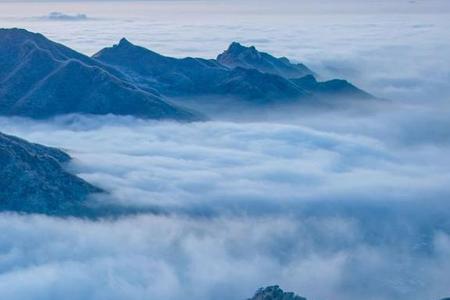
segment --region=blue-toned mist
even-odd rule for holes
[[[390,107],[398,112],[372,109],[370,113],[360,111],[305,114],[298,111],[298,118],[289,122],[271,121],[252,123],[214,121],[188,124],[139,120],[129,117],[66,117],[44,122],[5,118],[0,119],[1,130],[38,142],[66,149],[75,159],[70,168],[86,180],[112,193],[110,197],[97,198],[101,204],[115,204],[125,209],[136,208],[154,211],[158,214],[101,221],[66,220],[39,216],[2,215],[3,253],[0,291],[14,299],[25,299],[38,294],[40,299],[49,299],[49,291],[59,297],[99,299],[139,299],[142,295],[167,299],[179,299],[186,296],[198,299],[245,299],[258,287],[275,283],[313,299],[358,299],[368,294],[374,299],[437,299],[447,294],[446,275],[450,265],[447,253],[450,249],[449,196],[449,140],[438,132],[447,132],[448,122],[438,122],[448,111],[427,111],[422,107]],[[427,124],[430,134],[415,129],[421,122]],[[29,278],[26,290],[18,279]]]
[[[186,124],[139,120],[129,117],[90,117],[72,116],[41,122],[17,118],[0,118],[0,131],[40,143],[62,148],[74,158],[69,169],[89,182],[111,192],[111,196],[95,198],[102,204],[115,204],[125,208],[151,209],[155,213],[116,219],[94,221],[1,213],[0,220],[0,294],[4,299],[197,299],[248,299],[258,287],[275,284],[313,300],[356,300],[441,299],[450,295],[448,275],[450,271],[450,164],[449,45],[447,15],[431,13],[403,14],[397,11],[387,14],[284,14],[269,12],[262,14],[218,12],[217,6],[195,10],[174,11],[174,5],[136,4],[136,12],[123,15],[123,4],[95,10],[88,6],[46,5],[41,3],[16,18],[2,19],[3,23],[41,32],[84,53],[92,54],[125,36],[136,43],[167,55],[213,57],[234,40],[255,45],[261,50],[301,61],[325,77],[347,78],[365,90],[393,101],[338,111],[275,110],[263,116],[218,115],[210,122]],[[89,16],[89,21],[65,22],[35,19],[54,11],[74,15],[82,12]],[[92,4],[96,9],[107,4]]]

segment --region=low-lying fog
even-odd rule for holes
[[[450,117],[449,2],[444,0],[422,1],[344,1],[321,1],[318,9],[305,7],[303,0],[295,7],[270,0],[241,6],[235,2],[197,1],[100,2],[0,3],[1,26],[15,26],[41,32],[88,55],[115,43],[122,37],[166,55],[214,57],[234,40],[280,56],[303,62],[325,78],[345,78],[378,97],[393,100],[340,110],[295,108],[260,113],[212,114],[213,121],[187,124],[138,120],[126,117],[101,117],[71,116],[40,122],[17,118],[0,118],[0,131],[40,143],[66,149],[74,158],[69,168],[82,177],[110,192],[110,196],[90,200],[157,213],[94,221],[1,213],[0,218],[0,294],[2,299],[74,299],[245,300],[260,286],[275,284],[313,300],[435,300],[450,296]],[[61,12],[62,18],[51,19],[51,12]],[[207,113],[216,112],[213,107],[201,106]],[[72,20],[79,14],[86,14],[81,20]]]
[[[286,111],[273,112],[256,122],[214,121],[187,124],[139,120],[127,117],[102,117],[70,116],[43,122],[16,118],[0,118],[2,131],[36,142],[63,148],[75,158],[70,167],[82,177],[110,192],[110,196],[92,200],[129,208],[150,209],[158,213],[102,221],[66,220],[42,216],[3,214],[0,222],[1,236],[0,293],[10,299],[45,299],[51,286],[53,298],[78,299],[143,299],[147,297],[166,299],[246,299],[257,287],[275,283],[313,299],[377,299],[437,299],[448,294],[448,280],[450,241],[450,160],[448,156],[450,145],[448,109],[442,104],[428,108],[424,106],[385,103],[349,110],[307,113],[290,108],[289,118],[279,119]]]

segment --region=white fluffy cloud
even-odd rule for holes
[[[42,4],[1,4],[0,18],[5,26],[16,26],[42,32],[85,53],[92,53],[126,36],[132,41],[166,54],[213,57],[235,39],[264,50],[305,62],[325,77],[346,77],[378,96],[393,98],[394,102],[338,111],[284,110],[246,119],[232,115],[213,115],[215,121],[189,124],[145,121],[124,117],[91,117],[71,116],[44,122],[15,118],[0,118],[0,130],[37,142],[66,149],[74,158],[69,168],[84,178],[110,191],[110,196],[95,200],[124,207],[145,208],[157,213],[94,221],[1,213],[0,218],[0,294],[6,299],[151,299],[244,300],[260,286],[276,284],[312,299],[349,300],[439,299],[449,295],[448,284],[450,240],[450,185],[449,64],[448,18],[443,14],[429,14],[426,8],[419,14],[372,14],[331,15],[303,13],[287,14],[269,10],[256,15],[233,6],[151,2],[136,2],[131,13],[130,3],[52,3]],[[92,16],[92,21],[73,24],[34,19],[51,11],[62,11],[71,15],[82,12]],[[404,5],[425,7],[432,1],[418,1]]]
[[[403,112],[396,118],[383,114],[367,115],[362,119],[353,119],[354,129],[346,122],[347,114],[340,116],[336,111],[332,124],[320,124],[321,129],[314,129],[315,124],[329,118],[321,114],[300,120],[313,125],[283,124],[272,122],[247,123],[215,122],[184,124],[165,122],[142,121],[129,118],[103,117],[97,118],[77,116],[59,119],[52,123],[42,123],[23,120],[0,119],[3,130],[30,140],[67,149],[76,158],[73,168],[84,178],[112,192],[116,200],[129,206],[160,207],[164,209],[200,209],[204,211],[222,209],[248,209],[250,213],[255,206],[259,209],[295,204],[299,202],[325,199],[370,200],[421,200],[424,194],[437,195],[449,192],[446,182],[450,179],[448,173],[450,162],[445,156],[450,145],[437,145],[426,140],[421,143],[421,135],[409,137],[408,133],[416,128],[415,119],[407,123],[402,129],[394,130],[389,129],[402,118]],[[347,132],[336,132],[333,123],[340,124]],[[357,132],[365,127],[368,132]]]
[[[368,243],[356,222],[336,217],[284,218],[192,218],[145,215],[112,221],[61,220],[42,216],[22,216],[1,214],[1,228],[0,293],[9,299],[144,299],[156,297],[163,299],[244,299],[253,293],[255,287],[276,283],[282,284],[285,288],[301,292],[313,299],[331,298],[336,300],[356,299],[369,294],[372,299],[437,299],[447,293],[446,274],[450,266],[447,253],[450,247],[450,236],[440,232],[430,238],[431,253],[420,253],[416,250],[404,248],[405,237],[394,246],[383,243]]]
[[[7,227],[14,226],[13,231],[2,241],[12,248],[5,250],[9,257],[8,264],[2,263],[3,274],[0,286],[3,295],[11,295],[11,299],[25,299],[31,295],[40,299],[48,299],[51,288],[55,297],[66,295],[71,299],[79,299],[83,294],[90,299],[144,299],[150,297],[160,297],[164,299],[176,299],[187,297],[199,299],[243,297],[254,291],[252,285],[259,285],[259,281],[270,281],[276,271],[280,275],[280,263],[272,258],[271,247],[275,251],[278,246],[271,238],[286,239],[285,234],[292,236],[297,229],[291,227],[291,221],[269,220],[262,220],[255,222],[248,220],[194,220],[178,218],[143,216],[112,222],[85,222],[77,220],[60,220],[36,217],[3,216],[2,226]],[[33,240],[33,248],[23,253],[14,249],[22,249],[28,245]],[[17,278],[34,278],[25,286]],[[24,220],[33,226],[23,225]]]
[[[138,120],[130,117],[101,117],[69,116],[45,122],[16,118],[0,118],[2,131],[45,144],[64,148],[75,158],[70,167],[79,175],[111,192],[111,196],[98,200],[124,207],[146,208],[159,213],[104,221],[67,220],[38,216],[2,215],[2,239],[0,292],[14,299],[27,299],[31,293],[40,300],[69,294],[75,299],[82,297],[90,299],[141,299],[157,296],[164,299],[194,298],[199,299],[244,299],[260,286],[276,283],[314,299],[358,299],[369,294],[375,299],[438,299],[446,294],[445,274],[450,268],[448,256],[450,226],[447,201],[450,161],[447,157],[450,145],[440,132],[448,132],[446,124],[438,121],[439,112],[446,113],[444,108],[428,111],[422,107],[385,104],[385,109],[369,112],[339,111],[309,114],[293,111],[288,122],[280,122],[276,113],[271,121],[249,122],[214,121],[186,124]],[[430,132],[438,132],[434,138],[417,129],[422,121]]]

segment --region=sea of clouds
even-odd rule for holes
[[[85,53],[93,53],[125,36],[132,41],[170,55],[214,56],[234,40],[304,62],[325,77],[345,77],[378,96],[392,100],[379,103],[369,103],[339,110],[326,109],[310,110],[300,106],[260,113],[212,115],[212,121],[185,124],[140,120],[129,117],[66,116],[46,121],[36,121],[20,118],[0,118],[0,131],[32,141],[64,149],[74,158],[68,169],[108,191],[109,195],[90,199],[94,203],[154,212],[99,220],[65,219],[44,216],[4,213],[0,215],[0,294],[6,299],[150,299],[243,300],[251,296],[258,287],[275,284],[314,300],[357,300],[439,299],[449,295],[450,249],[450,83],[449,39],[445,39],[450,20],[445,14],[412,12],[348,14],[341,15],[266,13],[256,15],[247,10],[235,10],[225,5],[220,13],[217,5],[201,7],[178,2],[165,3],[133,3],[136,12],[123,14],[123,4],[37,4],[25,15],[14,17],[14,5],[9,5],[3,23],[42,32]],[[74,23],[32,19],[52,11],[62,11],[67,14],[87,13],[92,19]]]
[[[307,114],[298,111],[299,117],[288,122],[274,120],[253,122],[214,121],[186,124],[138,120],[130,117],[104,117],[68,116],[44,122],[17,118],[0,118],[1,131],[44,144],[63,148],[75,158],[69,168],[85,179],[107,190],[111,194],[90,201],[154,213],[95,221],[9,214],[2,214],[1,228],[0,291],[10,299],[54,299],[145,299],[149,297],[168,299],[192,298],[199,299],[247,299],[257,287],[276,283],[313,299],[357,299],[369,295],[371,299],[438,299],[448,294],[447,274],[450,267],[450,207],[449,198],[450,163],[449,154],[448,122],[439,122],[439,112],[428,113],[426,109],[399,107],[395,112],[381,110],[374,113],[347,111]],[[430,134],[414,129],[424,122]]]
[[[235,1],[94,1],[39,3],[0,3],[0,26],[5,27],[23,27],[43,34],[86,54],[91,55],[118,42],[122,37],[160,53],[178,57],[188,56],[214,58],[233,41],[238,41],[246,45],[255,45],[258,49],[305,63],[324,78],[345,78],[380,97],[409,101],[414,100],[421,101],[450,95],[448,50],[450,46],[448,36],[450,5],[447,0],[411,1],[366,1],[344,0],[337,4],[327,0],[315,1],[304,0],[282,1],[274,5],[272,0],[239,2]],[[55,11],[67,16],[86,15],[90,18],[73,23],[42,18]]]

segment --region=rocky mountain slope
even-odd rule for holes
[[[78,215],[83,209],[86,198],[91,194],[101,192],[101,190],[65,170],[65,165],[71,160],[70,156],[61,150],[27,142],[18,138],[0,133],[0,211],[10,211],[34,213],[41,213],[53,215]]]
[[[258,51],[254,46],[246,47],[237,42],[230,43],[230,47],[221,54],[217,56],[217,61],[221,64],[230,68],[234,68],[239,67],[247,69],[255,69],[263,73],[274,74],[286,78],[300,78],[305,76],[315,74],[310,69],[303,64],[294,64],[290,62],[288,58],[285,57],[277,58],[267,53]]]
[[[215,60],[210,60],[199,58],[184,58],[180,59],[164,56],[131,43],[123,38],[118,44],[112,47],[103,49],[92,57],[128,75],[129,79],[141,88],[147,90],[156,90],[167,96],[189,96],[210,95],[231,96],[244,99],[258,99],[296,97],[306,96],[305,92],[291,82],[279,76],[261,72],[255,69],[241,68],[230,68]]]
[[[340,98],[373,99],[371,95],[357,88],[345,80],[334,80],[322,82],[318,82],[309,68],[302,64],[293,64],[286,58],[276,58],[267,53],[260,52],[254,47],[246,47],[234,41],[226,51],[219,55],[217,59],[187,58],[175,58],[164,56],[134,44],[123,38],[119,43],[111,47],[103,49],[92,57],[97,60],[127,75],[134,84],[145,90],[152,91],[156,90],[166,97],[218,96],[244,100],[248,103],[258,104],[271,103],[283,103],[286,99],[293,100],[312,100],[327,99],[332,100]]]
[[[124,75],[114,69],[108,67],[97,61],[50,40],[39,34],[32,33],[21,29],[0,29],[0,115],[17,115],[38,118],[45,118],[57,115],[73,113],[131,115],[146,118],[163,119],[190,120],[197,119],[194,114],[164,102],[157,94],[149,91],[144,91],[127,81]]]
[[[217,98],[236,100],[258,107],[258,105],[291,103],[296,101],[312,103],[325,100],[330,102],[343,98],[368,100],[375,98],[345,80],[317,81],[312,71],[304,65],[292,63],[286,58],[276,58],[267,53],[260,52],[254,47],[246,47],[234,42],[217,59],[187,58],[179,59],[165,56],[131,43],[123,38],[118,44],[100,51],[92,57],[88,57],[62,45],[49,40],[45,36],[20,29],[0,29],[0,115],[15,115],[36,118],[46,118],[58,115],[75,113],[129,115],[145,118],[187,121],[203,119],[198,114],[172,104],[183,98],[209,99],[210,102]]]

